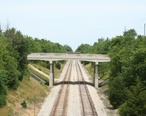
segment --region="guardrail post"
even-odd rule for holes
[[[49,86],[52,87],[53,87],[53,62],[51,61],[49,61],[50,65],[50,73]]]
[[[94,68],[94,87],[97,88],[98,88],[98,62],[96,62]]]

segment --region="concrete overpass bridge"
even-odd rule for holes
[[[94,64],[94,80],[93,80],[95,88],[98,88],[98,62],[108,62],[110,61],[110,57],[109,59],[108,55],[98,54],[78,54],[62,53],[32,53],[28,55],[27,58],[29,60],[40,60],[49,61],[50,65],[50,73],[49,86],[52,87],[54,83],[54,79],[53,74],[54,76],[53,72],[54,73],[53,65],[55,63],[53,63],[54,61],[65,60],[74,60],[85,61],[94,62],[95,66]]]

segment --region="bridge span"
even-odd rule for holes
[[[54,61],[65,60],[74,60],[85,61],[94,62],[95,66],[94,64],[94,80],[93,80],[95,88],[98,88],[98,62],[110,62],[110,57],[109,59],[108,55],[98,54],[77,54],[61,53],[32,53],[28,55],[27,58],[29,60],[40,60],[49,61],[50,65],[50,73],[49,86],[52,87],[54,83],[54,79],[53,75],[54,71],[53,67]]]

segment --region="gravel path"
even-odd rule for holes
[[[69,87],[70,88],[69,95],[68,110],[67,115],[70,116],[81,116],[81,106],[79,92],[79,86],[74,82],[77,81],[77,73],[75,69],[75,62],[74,62],[72,70],[71,80],[73,83],[74,84],[70,84]],[[49,116],[49,115],[51,111],[56,98],[60,88],[60,85],[58,85],[53,87],[50,94],[46,99],[38,115],[39,116]],[[95,106],[95,108],[98,114],[98,116],[107,116],[106,111],[104,105],[102,101],[97,93],[97,90],[93,87],[89,85],[86,87],[88,87],[91,97]],[[65,65],[63,70],[58,81],[58,82],[62,81],[64,76],[65,72],[66,71],[69,64],[69,62],[67,62],[66,65]],[[82,72],[84,72],[84,76],[86,81],[90,82],[88,74],[85,70],[86,69],[82,68]]]
[[[29,64],[28,67],[29,67],[43,75],[49,79],[50,78],[49,75],[48,75],[45,73],[34,67],[33,65]]]

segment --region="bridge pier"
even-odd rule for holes
[[[53,61],[49,61],[50,65],[50,76],[49,83],[49,87],[53,87],[54,83],[54,62]]]
[[[50,74],[49,85],[51,88],[54,84],[54,76],[53,61],[66,60],[70,60],[70,59],[74,60],[78,60],[85,61],[95,62],[94,67],[94,77],[93,81],[95,89],[96,88],[98,88],[98,62],[110,62],[110,57],[109,59],[108,55],[98,54],[76,54],[72,53],[74,54],[66,53],[32,53],[28,55],[27,58],[29,60],[40,60],[49,61],[50,63]]]
[[[93,83],[94,81],[94,87],[97,88],[98,88],[98,62],[95,62],[94,67],[94,78]]]

